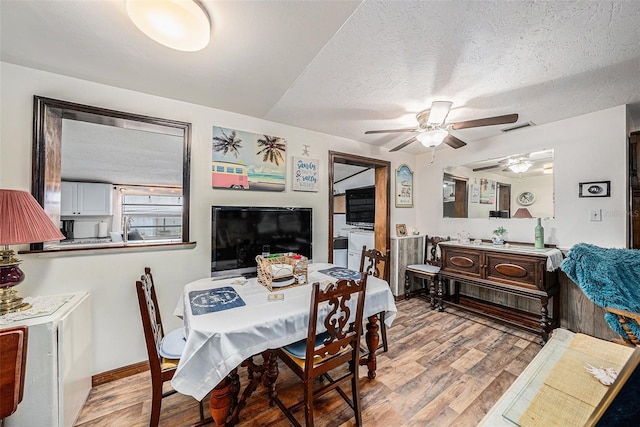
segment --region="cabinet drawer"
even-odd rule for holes
[[[529,289],[538,289],[543,290],[543,278],[545,261],[530,257],[522,257],[514,255],[504,255],[485,253],[486,279],[497,282],[522,287]]]
[[[476,277],[480,278],[481,274],[481,253],[478,251],[469,251],[462,249],[446,249],[442,248],[443,266],[443,270],[448,272],[464,274],[471,277]]]

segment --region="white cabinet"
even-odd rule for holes
[[[349,232],[348,243],[348,257],[347,261],[349,270],[359,271],[362,251],[363,245],[370,249],[375,247],[375,236],[374,231],[362,230],[352,230]]]
[[[4,427],[25,427],[36,426],[59,427],[72,427],[91,389],[92,362],[91,317],[91,307],[89,293],[73,294],[72,299],[50,315],[22,320],[0,325],[0,329],[23,325],[29,326],[24,391],[23,398],[15,413],[4,420]]]
[[[99,216],[112,215],[112,185],[99,183],[77,182],[61,181],[61,216]]]

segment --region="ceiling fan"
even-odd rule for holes
[[[434,101],[429,109],[424,110],[416,114],[419,128],[412,128],[385,130],[378,130],[366,131],[365,134],[389,133],[402,132],[420,132],[419,134],[411,138],[390,150],[392,152],[399,150],[418,140],[426,147],[435,147],[439,145],[443,142],[455,149],[465,146],[465,142],[450,134],[448,130],[456,130],[479,127],[513,123],[518,120],[518,114],[512,114],[485,118],[454,123],[445,123],[446,118],[451,108],[452,102],[448,101]]]
[[[475,172],[493,169],[497,168],[504,167],[503,172],[507,172],[522,173],[527,171],[534,163],[529,158],[530,154],[525,154],[516,156],[508,157],[497,162],[497,164],[475,168],[471,170]]]

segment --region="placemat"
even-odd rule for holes
[[[198,290],[189,292],[189,300],[192,312],[193,315],[197,315],[226,310],[247,305],[233,287],[222,287],[205,290]]]
[[[328,269],[322,270],[317,271],[323,274],[328,275],[337,279],[348,279],[359,280],[361,276],[361,272],[354,271],[347,268],[341,267],[333,267]]]

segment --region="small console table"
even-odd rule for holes
[[[562,259],[562,253],[556,249],[536,249],[531,246],[512,245],[507,247],[483,243],[477,244],[473,243],[441,242],[439,246],[441,251],[442,267],[439,275],[438,304],[441,310],[449,303],[469,311],[540,334],[543,344],[547,341],[551,330],[558,325],[559,301],[559,289],[556,271]],[[460,283],[536,300],[540,302],[540,313],[532,313],[493,302],[485,301],[460,294]],[[549,315],[548,306],[550,298],[553,306],[553,317]],[[448,285],[451,280],[454,285],[454,291],[451,296]],[[443,290],[443,283],[447,285]]]

